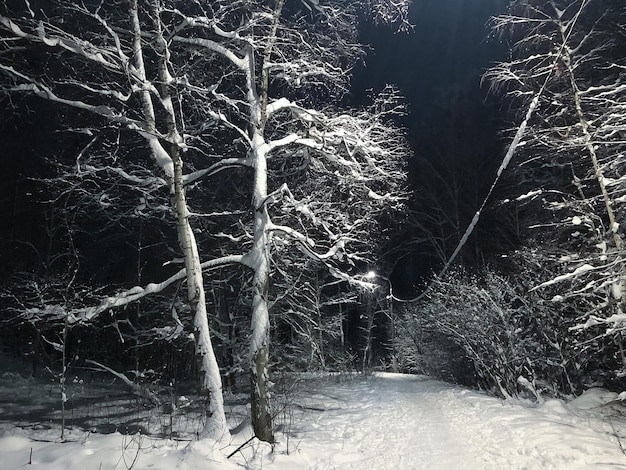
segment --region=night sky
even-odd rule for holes
[[[389,83],[397,85],[407,99],[413,123],[411,131],[420,126],[428,126],[433,113],[445,108],[452,100],[454,95],[468,88],[484,98],[486,91],[480,89],[479,78],[492,63],[504,57],[507,49],[495,39],[489,38],[490,32],[487,24],[491,16],[502,13],[508,4],[508,0],[414,0],[410,12],[410,20],[414,27],[411,33],[397,33],[393,27],[377,26],[367,23],[362,29],[362,40],[371,46],[365,67],[357,70],[353,86],[353,95],[356,101],[361,101],[367,89],[379,90]]]
[[[483,187],[490,179],[490,174],[501,160],[506,142],[501,137],[501,131],[509,125],[496,96],[489,96],[487,85],[481,85],[481,76],[493,63],[506,58],[507,47],[491,35],[488,23],[491,17],[505,12],[508,0],[414,0],[410,12],[410,20],[415,28],[409,33],[397,33],[394,28],[367,24],[361,30],[362,40],[371,46],[364,66],[356,70],[353,85],[352,96],[354,105],[364,103],[370,90],[378,91],[388,84],[397,85],[406,100],[408,114],[402,123],[406,128],[414,154],[409,160],[410,178],[413,188],[421,191],[429,176],[421,171],[420,162],[449,167],[462,179],[468,167],[485,169]],[[400,295],[412,296],[422,279],[438,269],[438,261],[434,261],[426,247],[400,259],[391,275]],[[484,189],[474,187],[475,199],[466,203],[477,209]],[[468,180],[477,176],[467,174]]]

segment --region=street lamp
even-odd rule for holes
[[[390,279],[383,275],[379,274],[372,270],[371,270],[364,276],[368,279],[373,281],[377,278],[380,278],[386,281],[388,286],[388,294],[386,298],[388,302],[388,316],[391,322],[391,335],[392,357],[391,366],[392,372],[397,373],[399,370],[395,342],[396,331],[395,324],[395,318],[393,310],[393,302],[394,298],[393,291],[393,285]]]

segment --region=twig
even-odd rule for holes
[[[613,435],[616,437],[618,445],[621,451],[625,456],[626,454],[626,450],[625,450],[620,437],[617,431],[612,419],[609,415],[608,419],[613,431]]]
[[[239,452],[247,445],[257,437],[255,436],[253,436],[250,438],[242,444],[240,446],[227,456],[227,459],[229,459],[234,455]]]

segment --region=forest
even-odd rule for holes
[[[355,83],[369,83],[367,31],[384,31],[402,39],[414,33],[409,0],[7,0],[0,5],[0,135],[4,144],[0,204],[0,348],[32,375],[55,381],[64,407],[69,378],[114,377],[149,407],[159,406],[184,389],[201,396],[204,420],[198,436],[216,439],[230,432],[224,396],[245,393],[255,438],[273,443],[277,410],[273,387],[298,372],[363,373],[382,371],[420,374],[482,390],[502,398],[570,398],[599,385],[619,394],[626,389],[626,354],[621,333],[626,326],[624,227],[626,219],[626,8],[611,0],[510,0],[484,27],[483,36],[504,51],[469,95],[459,92],[438,109],[419,108],[399,83],[380,83],[355,97]],[[435,126],[442,137],[438,144],[431,139]]]

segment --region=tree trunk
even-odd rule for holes
[[[196,240],[189,222],[189,213],[186,201],[183,177],[183,163],[179,146],[181,140],[177,130],[173,108],[165,106],[164,111],[170,143],[169,154],[170,160],[154,155],[155,159],[169,178],[172,206],[176,215],[178,241],[184,256],[186,275],[188,299],[194,321],[194,334],[196,341],[196,351],[201,377],[201,388],[207,393],[208,405],[208,418],[200,436],[218,440],[229,435],[224,411],[220,371],[212,346],[209,330],[202,270]],[[163,37],[160,20],[160,5],[158,0],[152,0],[151,7],[156,33],[156,42],[160,50],[159,73],[161,101],[171,103],[170,91],[168,87],[167,52],[167,44]],[[156,137],[156,117],[151,95],[146,91],[142,91],[143,111],[150,133],[145,136],[155,155],[163,149]],[[142,80],[147,81],[142,51],[141,33],[137,0],[131,0],[131,16],[133,24],[135,61]],[[169,175],[169,164],[173,167]]]
[[[194,234],[189,223],[188,214],[183,185],[182,162],[178,155],[174,155],[175,182],[174,187],[173,201],[176,211],[178,231],[178,240],[184,255],[186,274],[188,299],[194,321],[194,334],[196,341],[196,353],[200,369],[202,389],[207,393],[208,405],[208,419],[201,436],[219,439],[229,434],[224,411],[220,370],[215,356],[209,331],[205,292],[201,264]]]
[[[270,248],[267,227],[269,223],[269,216],[265,205],[267,196],[267,165],[266,158],[267,146],[260,134],[256,134],[253,140],[253,150],[255,158],[255,182],[253,194],[254,226],[254,246],[251,254],[254,272],[252,324],[252,332],[250,356],[251,396],[251,409],[253,430],[258,439],[268,442],[274,442],[269,399],[270,399],[268,375],[269,349],[269,316],[267,302],[269,283],[270,260],[269,253]]]
[[[252,151],[254,162],[254,183],[252,199],[252,206],[254,213],[254,246],[251,253],[252,265],[254,271],[253,294],[252,332],[250,356],[251,400],[251,420],[255,436],[260,440],[273,443],[274,439],[272,421],[270,410],[269,373],[269,333],[270,327],[267,300],[269,285],[270,259],[270,242],[267,228],[270,222],[266,206],[267,192],[267,157],[268,147],[263,136],[267,116],[269,69],[263,65],[261,69],[261,81],[260,94],[256,87],[253,55],[251,52],[248,56],[248,96],[251,107],[250,121],[252,133]],[[269,63],[284,1],[278,0],[274,13],[274,23],[263,58],[263,64]]]

